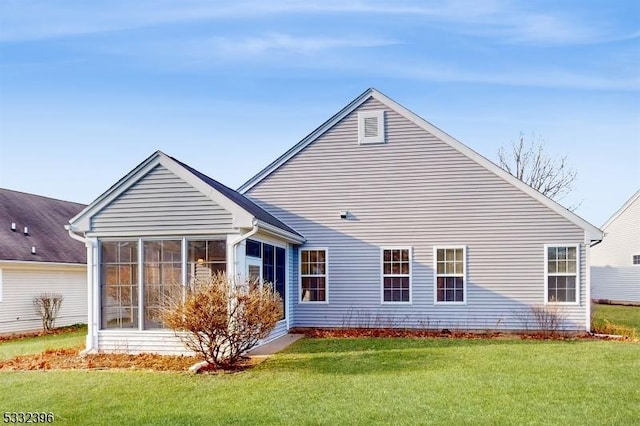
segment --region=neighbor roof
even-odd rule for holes
[[[589,241],[601,241],[604,233],[598,228],[518,179],[504,170],[494,163],[430,123],[391,99],[374,88],[369,88],[319,127],[241,186],[238,191],[244,194],[280,167],[297,154],[319,138],[340,121],[355,110],[361,105],[371,98],[375,99],[431,134],[496,175],[506,181],[584,230]]]
[[[0,261],[19,261],[86,264],[86,249],[84,244],[70,237],[64,226],[69,220],[83,209],[85,205],[72,202],[64,201],[37,195],[0,188]],[[30,251],[35,247],[35,255]],[[12,224],[15,224],[15,230],[12,230]],[[29,232],[24,233],[25,226]]]

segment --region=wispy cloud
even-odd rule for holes
[[[258,19],[265,17],[293,15],[315,16],[342,15],[375,16],[379,18],[390,16],[401,16],[422,20],[427,24],[440,25],[454,33],[471,34],[482,37],[496,37],[505,43],[556,44],[594,43],[631,36],[627,33],[593,24],[587,17],[536,8],[536,4],[499,0],[480,0],[473,2],[454,0],[433,2],[411,1],[378,1],[308,0],[240,1],[236,2],[199,0],[187,0],[179,2],[164,0],[141,0],[133,2],[124,0],[113,0],[107,3],[90,2],[79,0],[57,1],[31,0],[5,0],[0,5],[0,41],[19,41],[100,33],[195,21]]]
[[[212,38],[207,44],[215,50],[217,54],[232,57],[243,57],[249,55],[261,55],[269,53],[286,53],[308,55],[317,53],[321,51],[348,48],[363,48],[387,46],[397,44],[395,41],[370,37],[299,37],[288,34],[278,33],[271,33],[258,37],[248,37],[236,38],[224,37]]]

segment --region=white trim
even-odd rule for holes
[[[32,268],[41,269],[45,268],[60,269],[83,269],[87,267],[86,264],[50,262],[25,261],[9,260],[0,260],[0,266],[7,269],[17,269]]]
[[[413,269],[412,265],[413,261],[413,252],[411,246],[384,246],[380,248],[380,298],[380,303],[383,305],[412,305],[412,295]],[[384,250],[408,250],[409,264],[409,272],[408,276],[409,280],[409,301],[384,301],[384,280],[385,276],[384,271]],[[399,277],[406,277],[406,274],[386,274],[386,276]]]
[[[602,240],[604,234],[601,230],[529,186],[507,172],[494,163],[465,145],[427,121],[405,108],[375,89],[370,88],[350,103],[344,108],[280,157],[241,186],[238,191],[244,194],[298,153],[316,140],[337,123],[369,99],[374,98],[399,114],[485,168],[566,219],[585,230],[587,237],[590,241],[597,241]]]
[[[0,302],[2,302],[3,298],[3,271],[4,270],[0,269]]]
[[[468,303],[467,295],[468,283],[468,273],[467,266],[468,254],[467,245],[439,245],[433,247],[433,275],[434,279],[433,284],[433,301],[434,305],[444,305],[448,306],[453,305],[467,305]],[[463,274],[440,274],[447,277],[463,277],[463,301],[438,301],[437,294],[437,280],[438,276],[437,267],[438,266],[437,253],[439,249],[445,250],[450,249],[463,249]]]
[[[385,117],[384,110],[377,110],[373,111],[358,111],[358,142],[360,145],[377,144],[383,144],[386,142],[385,133]],[[369,118],[376,118],[376,136],[366,137],[365,122]]]
[[[587,266],[585,269],[585,293],[586,291],[585,300],[585,331],[590,332],[591,330],[591,276],[590,272],[591,268]],[[591,254],[591,249],[590,244],[585,244],[585,264],[588,265]],[[580,296],[581,295],[577,294],[578,300],[580,300]],[[581,278],[578,274],[578,280]]]
[[[580,296],[581,260],[580,251],[581,247],[580,244],[570,243],[556,243],[552,244],[544,244],[544,305],[560,305],[579,306],[581,298]],[[576,297],[576,302],[548,302],[548,278],[549,274],[548,269],[548,248],[553,248],[555,247],[562,247],[567,248],[572,247],[576,248],[576,268],[575,277],[576,287],[575,291]],[[555,273],[550,276],[571,276],[571,273]],[[584,303],[590,304],[590,300],[588,300]],[[588,247],[588,244],[584,245]]]
[[[291,255],[293,248],[292,244],[286,242],[285,253],[285,301],[284,305],[286,326],[287,332],[290,328],[290,310],[289,306],[292,299],[291,291],[292,287],[290,284],[291,278],[290,263],[289,259]]]
[[[329,304],[329,251],[328,247],[305,247],[299,249],[298,258],[298,303],[303,304]],[[302,273],[301,269],[302,263],[302,251],[325,251],[325,275],[317,275],[317,277],[325,276],[325,301],[306,301],[302,300]],[[304,275],[307,276],[314,276],[312,275]]]

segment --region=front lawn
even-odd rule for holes
[[[460,424],[632,424],[637,422],[640,397],[640,344],[627,342],[590,340],[455,339],[361,338],[357,339],[303,339],[255,368],[240,373],[192,376],[186,373],[163,373],[144,371],[62,371],[0,372],[0,399],[3,411],[52,411],[60,423],[75,424]]]

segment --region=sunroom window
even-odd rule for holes
[[[226,272],[226,240],[188,240],[184,238],[173,239],[144,239],[100,242],[101,325],[103,329],[154,329],[163,328],[162,313],[171,297],[181,297],[185,279],[207,278],[219,271]],[[186,246],[188,256],[183,255]],[[140,313],[142,313],[142,325],[140,321]],[[141,248],[141,256],[137,255]]]
[[[113,242],[101,242],[100,256],[101,260],[100,276],[101,292],[101,319],[102,328],[138,328],[138,241],[121,241]]]

